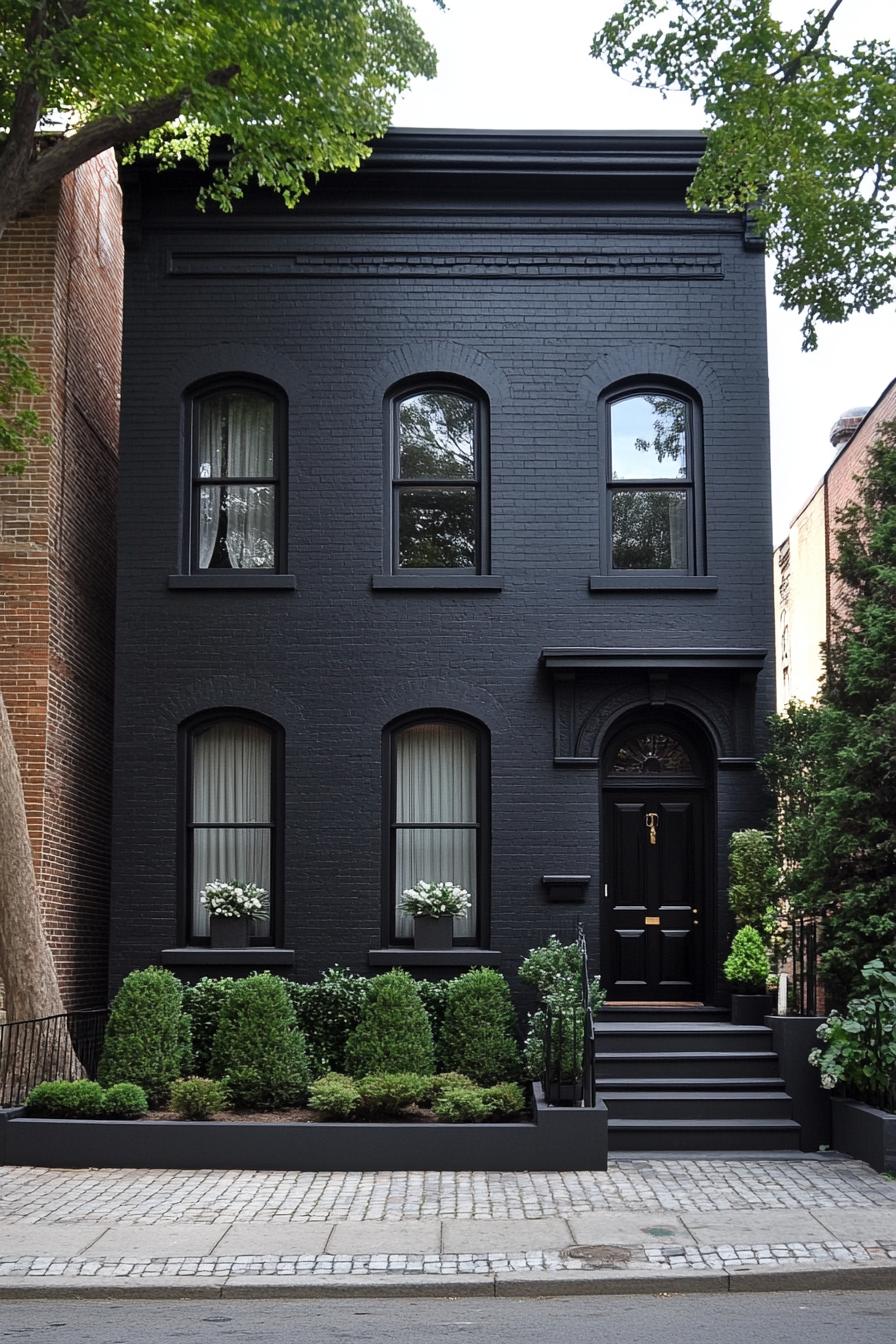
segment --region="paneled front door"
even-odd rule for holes
[[[601,917],[602,980],[610,1001],[692,1001],[701,999],[703,986],[702,963],[704,895],[703,793],[646,787],[604,792],[603,875],[604,884]]]

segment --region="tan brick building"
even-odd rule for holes
[[[780,709],[791,699],[810,701],[817,692],[822,669],[821,647],[830,636],[832,616],[838,605],[838,582],[829,569],[836,556],[837,512],[856,495],[856,477],[862,475],[869,447],[882,423],[896,418],[896,379],[892,380],[871,409],[859,408],[844,413],[832,428],[832,444],[837,452],[822,481],[790,524],[787,537],[775,550],[775,583],[777,702]]]
[[[69,175],[38,211],[10,226],[0,243],[0,329],[26,336],[46,391],[37,404],[49,442],[34,448],[23,476],[0,475],[0,686],[9,711],[24,783],[30,833],[47,929],[67,1006],[87,1007],[105,1003],[106,985],[116,488],[122,265],[120,198],[114,155],[106,154]]]

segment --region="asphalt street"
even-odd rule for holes
[[[892,1344],[896,1337],[896,1292],[846,1292],[636,1297],[590,1297],[492,1301],[406,1300],[187,1302],[5,1302],[0,1305],[0,1341],[56,1341],[61,1344],[161,1344],[175,1340],[202,1343],[235,1339],[250,1344],[375,1344],[408,1344],[424,1339],[431,1344],[457,1339],[488,1340],[488,1344],[548,1344],[571,1339],[580,1344],[752,1344],[759,1340],[777,1344]]]

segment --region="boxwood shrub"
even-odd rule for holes
[[[433,1043],[430,1023],[413,980],[404,970],[393,970],[373,978],[357,1025],[348,1037],[345,1054],[347,1071],[356,1077],[378,1073],[414,1073],[428,1075],[433,1072]]]
[[[329,1073],[317,1079],[311,1086],[308,1103],[311,1108],[320,1112],[326,1120],[350,1120],[361,1106],[361,1095],[351,1078],[339,1073]]]
[[[223,1079],[232,1105],[236,1108],[267,1110],[301,1104],[308,1094],[308,1066],[304,1037],[297,1027],[295,1016],[282,980],[266,971],[237,981],[224,1003],[212,1050],[212,1074]]]
[[[233,977],[203,977],[193,986],[186,986],[183,990],[183,1010],[190,1017],[193,1052],[193,1068],[197,1075],[206,1076],[210,1070],[213,1044],[222,1008],[229,994],[237,982]]]
[[[39,1084],[28,1094],[25,1104],[29,1112],[39,1116],[75,1118],[94,1118],[102,1114],[104,1090],[97,1082],[84,1079],[75,1081],[56,1081]]]
[[[370,981],[336,965],[325,971],[317,981],[307,984],[284,981],[300,1028],[304,1034],[313,1076],[318,1077],[329,1072],[342,1072],[345,1067],[345,1052],[348,1036],[359,1021],[369,991]]]
[[[130,1083],[117,1083],[108,1088],[104,1093],[101,1106],[101,1113],[104,1118],[137,1119],[146,1114],[149,1108],[146,1093],[140,1086]]]
[[[439,1059],[443,1070],[464,1073],[483,1086],[519,1078],[521,1069],[520,1053],[515,1037],[515,1022],[509,987],[504,977],[492,968],[473,969],[448,983],[445,1014],[439,1038]]]
[[[217,1112],[226,1109],[228,1102],[227,1091],[220,1080],[197,1076],[191,1076],[176,1080],[172,1085],[170,1091],[170,1106],[181,1118],[189,1120],[209,1120]]]
[[[189,1067],[190,1043],[189,1019],[182,1013],[182,986],[174,975],[158,966],[129,973],[112,1002],[97,1079],[105,1088],[120,1082],[131,1082],[143,1088],[151,1105],[158,1106],[166,1102],[171,1082]]]

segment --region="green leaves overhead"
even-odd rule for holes
[[[825,10],[812,9],[793,31],[771,16],[769,0],[628,0],[596,33],[591,53],[637,85],[664,92],[683,91],[707,112],[708,144],[687,198],[692,208],[735,212],[750,211],[776,265],[775,287],[784,307],[803,311],[804,348],[815,348],[818,322],[841,322],[854,312],[871,312],[896,298],[896,82],[893,77],[896,49],[891,42],[868,37],[841,51],[832,36],[839,0]]]

